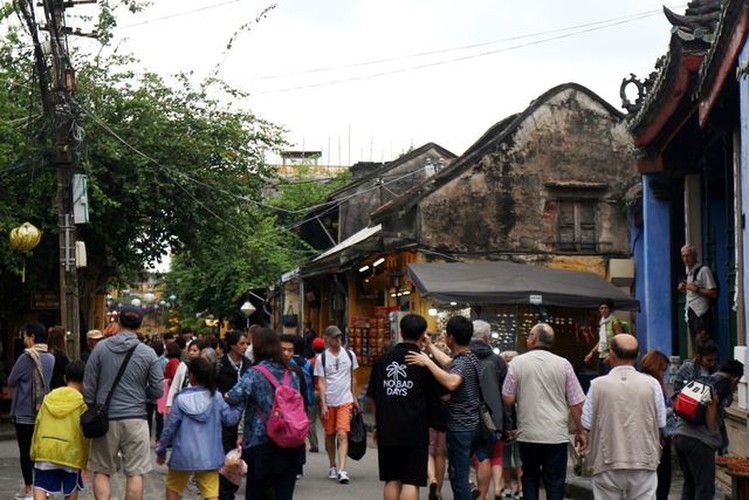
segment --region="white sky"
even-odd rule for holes
[[[253,21],[269,3],[256,0],[157,0],[143,14],[122,14],[116,36],[121,39],[120,50],[130,51],[143,61],[143,67],[165,74],[192,70],[197,78],[208,76],[223,59],[219,76],[234,86],[253,94],[247,104],[256,114],[284,126],[295,149],[323,150],[323,164],[349,164],[360,160],[389,161],[408,149],[432,141],[460,155],[489,127],[507,115],[523,110],[533,99],[555,85],[573,81],[588,87],[619,108],[619,85],[631,72],[643,78],[652,71],[657,57],[667,52],[670,26],[661,12],[662,1],[565,0],[282,0],[257,24]],[[232,49],[225,55],[226,43],[240,26],[253,20],[251,30],[240,33]],[[531,43],[593,28],[597,30],[543,43]],[[676,12],[683,13],[686,3],[668,3]],[[432,55],[408,58],[403,56],[436,51]],[[387,58],[387,63],[360,64]],[[332,71],[308,72],[320,68],[337,68]],[[449,50],[477,44],[483,44],[470,49]],[[583,25],[587,28],[558,31]]]

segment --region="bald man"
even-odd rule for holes
[[[657,470],[661,455],[660,430],[666,426],[666,411],[661,387],[656,378],[637,372],[634,367],[638,356],[638,343],[636,337],[628,334],[617,334],[612,340],[608,359],[612,367],[610,374],[593,379],[583,407],[582,424],[590,433],[588,440],[589,446],[588,465],[592,474],[594,498],[603,500],[629,498],[656,498]]]

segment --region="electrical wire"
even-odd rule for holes
[[[221,7],[239,2],[243,0],[231,0],[221,3],[198,8],[173,14],[170,14],[156,18],[126,25],[120,26],[119,29],[128,29],[143,25],[175,18],[180,17],[198,12],[201,12]]]
[[[321,82],[254,92],[253,95],[265,95],[278,94],[310,89],[383,77],[461,62],[474,59],[534,46],[593,32],[612,27],[625,24],[656,15],[651,13],[604,25],[585,29],[525,43],[483,52],[426,63],[356,76],[329,80]]]

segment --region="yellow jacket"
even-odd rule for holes
[[[88,456],[89,440],[83,436],[80,423],[80,417],[87,407],[84,401],[83,396],[78,390],[68,387],[62,387],[52,391],[46,395],[37,416],[31,447],[31,459],[36,462],[49,462],[78,469],[85,468]]]

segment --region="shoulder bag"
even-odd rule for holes
[[[108,413],[108,409],[113,393],[119,382],[129,361],[137,347],[136,343],[127,353],[112,384],[111,388],[104,404],[100,405],[95,402],[89,405],[86,411],[82,414],[80,419],[83,435],[89,439],[102,437],[107,434],[109,426]]]

